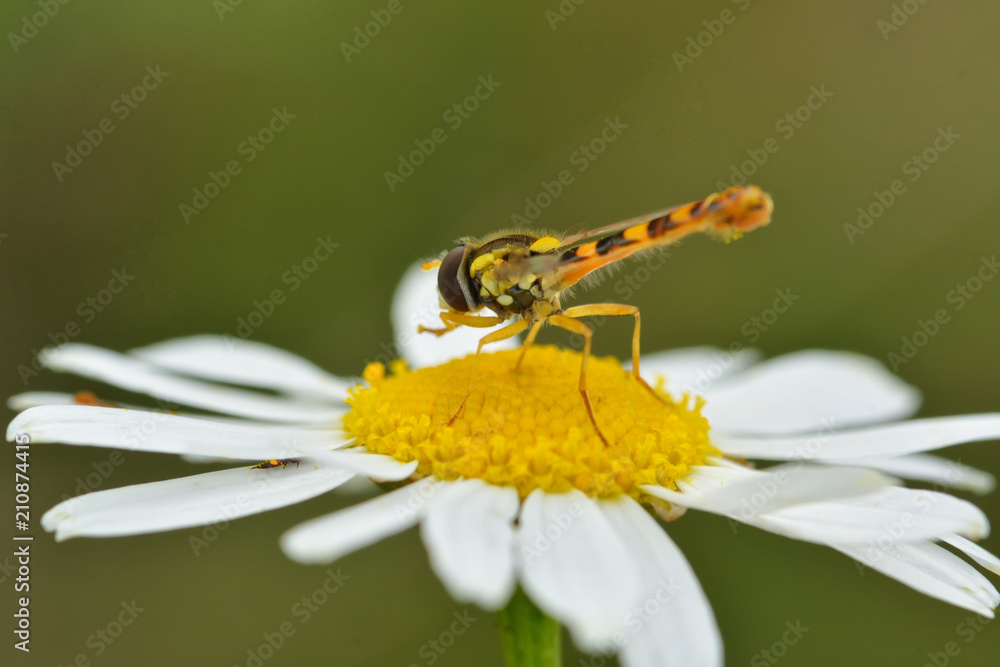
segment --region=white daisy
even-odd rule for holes
[[[297,526],[284,535],[280,546],[296,561],[322,564],[418,524],[433,567],[453,598],[499,612],[509,627],[512,607],[532,604],[567,628],[583,651],[617,653],[623,665],[722,665],[723,647],[713,612],[689,563],[647,509],[670,521],[690,508],[716,513],[771,532],[831,547],[927,595],[991,618],[1000,598],[994,586],[955,551],[997,574],[1000,560],[972,542],[988,534],[988,520],[975,505],[939,491],[904,488],[892,475],[982,493],[993,487],[991,475],[922,452],[960,443],[1000,438],[1000,413],[905,421],[918,408],[919,394],[871,359],[841,352],[807,351],[756,364],[754,355],[699,348],[643,357],[644,376],[663,376],[673,401],[657,402],[613,359],[592,359],[587,378],[595,416],[613,446],[601,443],[576,392],[578,353],[545,346],[532,347],[518,373],[512,373],[515,351],[483,353],[474,391],[453,426],[445,425],[465,393],[472,359],[454,359],[470,351],[482,331],[458,331],[441,340],[413,333],[436,314],[433,276],[414,269],[401,285],[393,311],[400,352],[415,370],[369,364],[361,385],[329,374],[299,357],[258,343],[205,336],[175,340],[121,354],[81,344],[63,345],[46,356],[47,366],[225,417],[81,404],[80,397],[48,393],[24,393],[9,400],[21,412],[8,427],[7,439],[26,433],[35,444],[48,441],[266,463],[93,493],[58,504],[43,517],[43,526],[58,538],[139,534],[208,524],[296,503],[343,485],[355,475],[400,485],[379,497]],[[781,465],[755,470],[745,459],[783,461]]]

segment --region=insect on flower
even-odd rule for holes
[[[639,376],[640,316],[638,307],[623,304],[603,303],[562,308],[560,296],[586,276],[642,250],[668,245],[696,232],[705,232],[728,242],[769,222],[774,202],[756,186],[733,187],[699,201],[559,239],[555,237],[521,231],[497,234],[480,240],[465,238],[442,258],[422,265],[425,270],[438,269],[438,290],[443,328],[419,327],[418,331],[442,335],[461,326],[488,328],[514,318],[514,322],[479,339],[469,390],[449,423],[453,423],[466,405],[483,345],[508,339],[530,328],[514,369],[519,367],[543,324],[548,323],[584,337],[579,389],[590,420],[605,446],[609,444],[596,422],[587,389],[586,374],[593,333],[591,328],[576,318],[595,316],[631,316],[635,318],[632,341],[633,377],[659,399],[659,395]],[[475,315],[486,307],[493,315]]]
[[[269,469],[279,467],[284,468],[294,462],[298,466],[300,462],[296,459],[270,459],[249,467],[252,469]]]

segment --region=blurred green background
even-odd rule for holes
[[[942,307],[950,318],[897,373],[924,391],[924,416],[1000,410],[997,337],[1000,326],[1000,280],[988,281],[969,299],[954,296],[1000,248],[998,173],[1000,98],[999,6],[994,2],[841,2],[571,3],[406,2],[335,2],[39,3],[17,0],[0,8],[2,157],[0,239],[3,395],[29,390],[108,389],[47,372],[24,379],[18,369],[72,321],[80,327],[75,339],[120,350],[194,332],[231,333],[276,288],[288,296],[252,337],[294,351],[339,374],[355,374],[393,338],[387,311],[397,279],[408,265],[450,247],[453,239],[502,229],[564,169],[574,177],[535,221],[543,229],[594,226],[703,197],[742,172],[775,196],[774,224],[729,247],[700,238],[685,243],[628,301],[642,308],[644,350],[751,342],[770,356],[813,347],[857,350],[884,361]],[[263,636],[292,620],[297,630],[265,665],[498,665],[503,662],[490,615],[471,609],[477,622],[442,656],[426,648],[465,608],[446,597],[413,530],[346,558],[338,565],[349,580],[303,625],[291,610],[326,579],[324,568],[293,565],[278,550],[277,538],[288,526],[356,500],[336,495],[233,523],[197,555],[188,540],[200,531],[58,544],[36,527],[32,581],[33,649],[29,657],[4,645],[3,663],[65,665],[81,654],[95,665],[246,665]],[[692,513],[670,528],[708,591],[725,638],[728,664],[753,664],[797,620],[810,631],[780,659],[786,665],[923,664],[953,640],[961,648],[950,664],[986,665],[1000,653],[1000,625],[967,636],[958,627],[970,614],[916,594],[834,552]],[[33,520],[111,455],[111,451],[40,445],[32,450]],[[104,488],[186,475],[203,469],[171,457],[126,453]],[[385,176],[438,127],[448,139],[391,190]],[[341,246],[294,290],[282,276],[314,251],[319,236]],[[597,352],[627,356],[630,323],[611,322],[597,335]],[[240,169],[197,215],[181,211],[230,161]],[[145,610],[112,644],[91,638],[133,600]],[[767,331],[746,325],[770,306],[780,288],[800,297]],[[481,77],[500,83],[460,124],[445,111],[474,93]],[[955,447],[948,456],[998,471],[992,443]],[[573,154],[599,136],[607,118],[628,125],[594,160]],[[135,276],[99,313],[80,306],[101,293],[117,269]],[[295,116],[260,150],[243,143],[269,125],[275,109]],[[575,301],[621,299],[625,272]],[[66,152],[89,136],[101,141],[78,161]],[[12,574],[3,570],[3,609],[13,610]],[[1000,519],[998,494],[974,501]],[[859,207],[881,215],[858,227]],[[590,663],[569,649],[565,665]],[[983,544],[1000,552],[996,535]]]

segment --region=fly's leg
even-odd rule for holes
[[[534,342],[537,335],[545,320],[543,319],[539,319],[533,323],[531,328],[522,346],[520,354],[514,368],[515,373],[520,367],[528,349]]]
[[[498,316],[478,316],[469,314],[444,311],[440,313],[440,318],[445,326],[440,328],[431,328],[418,325],[418,333],[429,332],[439,337],[461,326],[467,326],[477,328],[488,328],[500,324],[506,320]]]
[[[634,306],[619,304],[605,303],[603,304],[592,304],[573,307],[567,309],[561,313],[568,317],[607,316],[634,316],[635,320],[632,341],[632,370],[635,380],[661,402],[666,402],[640,375],[639,363],[640,351],[640,316],[639,309]]]
[[[567,315],[563,313],[550,315],[547,319],[550,323],[566,330],[584,337],[584,351],[583,349],[579,386],[579,390],[589,417],[598,435],[606,447],[610,446],[607,440],[598,426],[593,412],[587,388],[586,377],[587,366],[590,354],[593,332],[591,328],[584,323]]]
[[[471,393],[473,387],[481,351],[484,345],[495,342],[501,341],[517,335],[526,329],[531,324],[531,320],[526,319],[522,319],[496,331],[492,332],[480,339],[474,360],[470,381],[469,388],[458,409],[448,422],[448,426],[452,425],[461,413]],[[473,319],[491,319],[483,317]],[[442,313],[442,319],[445,313]]]

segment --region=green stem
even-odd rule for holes
[[[507,667],[559,667],[561,663],[561,628],[559,623],[547,616],[518,587],[507,606],[497,614],[497,621],[506,660]]]

